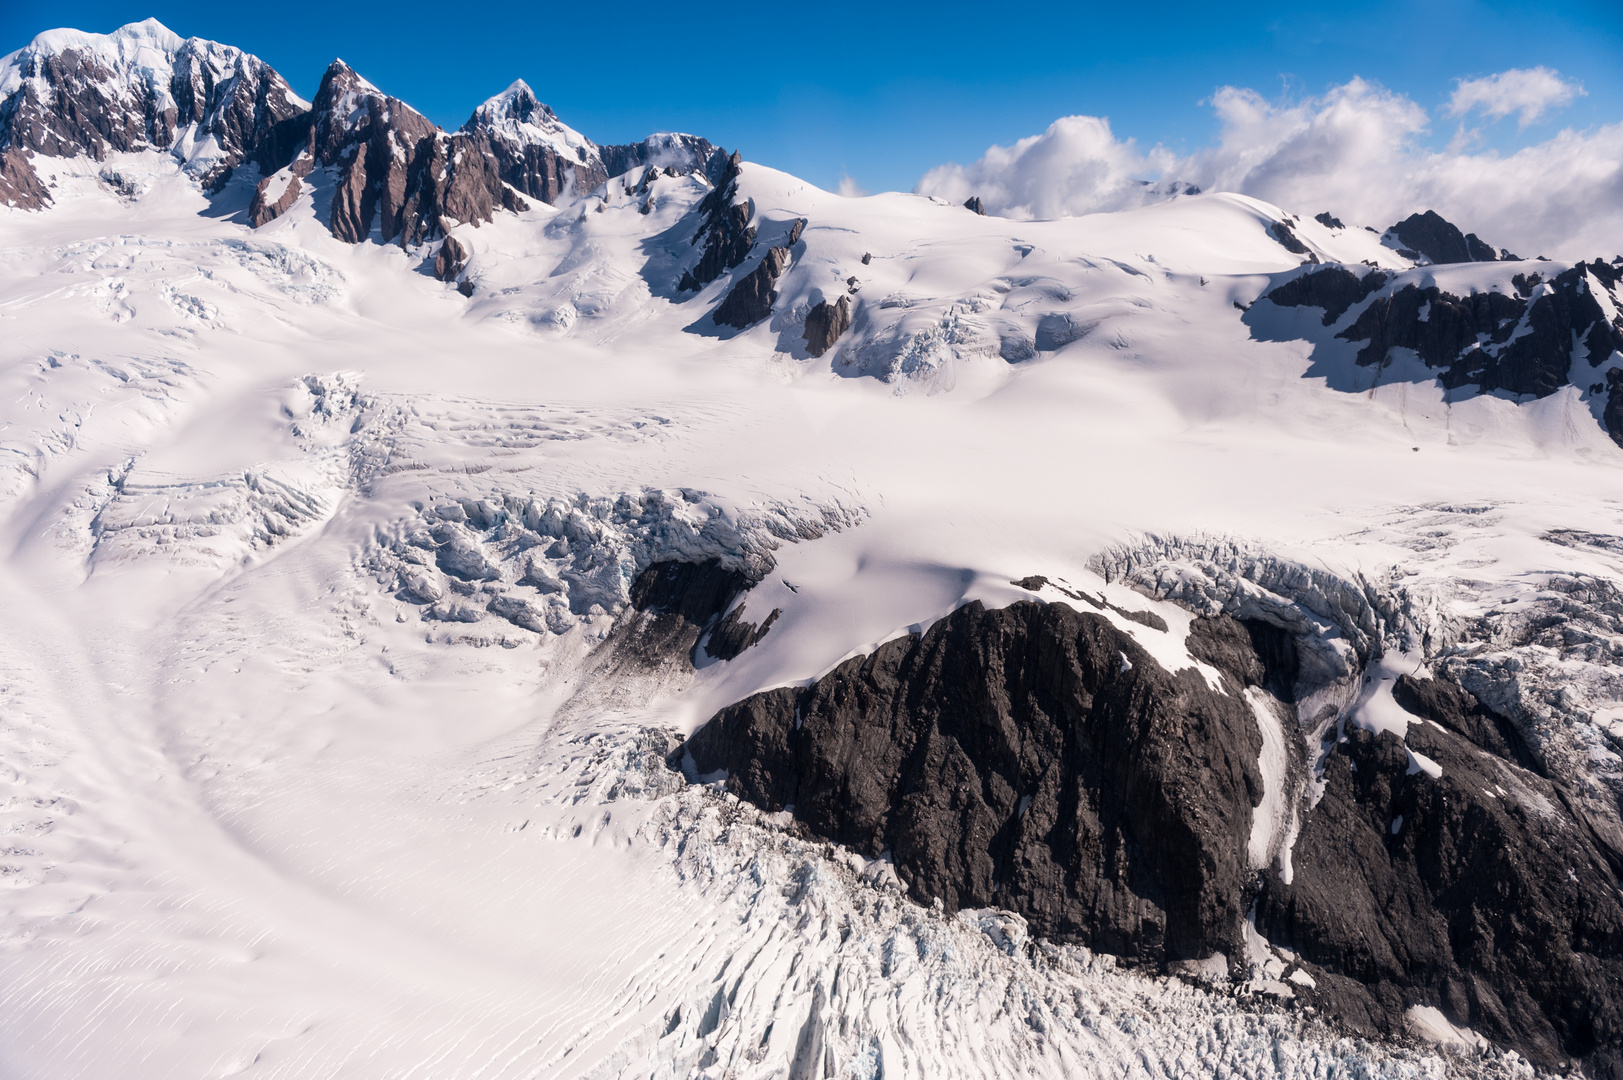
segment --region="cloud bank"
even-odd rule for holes
[[[1245,193],[1301,214],[1328,210],[1346,222],[1383,228],[1414,212],[1433,208],[1464,229],[1521,254],[1573,258],[1623,253],[1623,121],[1584,132],[1567,130],[1509,155],[1464,148],[1460,137],[1445,151],[1423,145],[1432,118],[1412,99],[1357,78],[1320,96],[1297,102],[1273,102],[1252,90],[1224,87],[1209,101],[1221,124],[1215,144],[1185,157],[1116,138],[1105,118],[1078,116],[1059,118],[1044,132],[1006,147],[994,146],[972,165],[943,164],[925,175],[915,190],[957,201],[979,194],[990,213],[1017,218],[1049,218],[1128,208],[1166,197],[1172,181],[1192,183],[1205,190]],[[1492,120],[1516,114],[1524,126],[1584,92],[1549,69],[1535,67],[1460,82],[1444,111],[1449,116],[1479,115]]]

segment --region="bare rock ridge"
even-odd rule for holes
[[[657,134],[639,143],[600,147],[569,129],[521,82],[482,105],[456,134],[442,131],[413,109],[370,85],[340,60],[327,69],[313,103],[305,103],[264,61],[231,47],[195,38],[182,40],[152,19],[103,36],[64,31],[46,33],[7,60],[18,88],[0,102],[0,201],[34,210],[50,201],[30,156],[104,158],[108,153],[153,149],[171,152],[211,192],[225,184],[242,165],[253,165],[261,178],[249,215],[256,228],[284,214],[306,189],[314,169],[335,170],[330,222],[334,236],[355,243],[371,235],[412,244],[435,238],[455,224],[487,222],[497,209],[523,210],[525,196],[552,203],[566,191],[586,192],[621,172],[647,165],[719,177],[726,155],[704,139],[682,134]]]
[[[0,103],[0,150],[6,151],[4,195],[15,205],[37,208],[40,196],[23,194],[38,185],[25,156],[67,157],[86,155],[101,161],[109,153],[153,149],[171,152],[210,190],[219,187],[244,163],[269,173],[285,165],[304,139],[309,107],[268,64],[238,49],[195,38],[182,40],[152,19],[104,37],[59,33],[43,35],[8,59],[17,88]],[[156,52],[164,62],[148,70],[150,59],[131,59],[138,50],[146,58]]]
[[[714,182],[725,166],[726,154],[699,136],[667,133],[653,135],[640,143],[600,146],[564,125],[550,107],[539,101],[530,87],[521,80],[477,108],[458,134],[466,135],[493,164],[499,179],[521,193],[552,205],[567,191],[586,193],[615,176],[650,166],[670,169],[679,174],[701,172]]]
[[[23,209],[41,209],[51,202],[48,191],[40,180],[26,153],[13,146],[0,151],[0,201],[7,205]]]
[[[1039,935],[1083,944],[1161,971],[1224,966],[1246,987],[1317,1009],[1359,1033],[1399,1034],[1409,1008],[1426,1005],[1547,1067],[1579,1059],[1593,1076],[1623,1076],[1623,918],[1617,854],[1595,839],[1562,783],[1536,771],[1511,726],[1450,680],[1404,681],[1398,700],[1415,714],[1406,738],[1333,725],[1313,763],[1290,703],[1299,679],[1293,635],[1261,620],[1196,618],[1187,643],[1192,655],[1221,671],[1221,691],[1191,668],[1171,674],[1103,616],[1024,601],[992,612],[973,602],[920,633],[889,642],[806,686],[768,690],[722,710],[671,756],[692,778],[725,776],[726,790],[768,811],[789,810],[807,830],[872,858],[889,857],[913,899],[954,908],[996,906],[1019,911]],[[1281,720],[1287,762],[1264,765],[1262,725]],[[1283,787],[1283,818],[1258,818],[1270,801],[1270,785]],[[1324,787],[1316,802],[1306,783],[1314,765]],[[1258,836],[1274,840],[1258,860]],[[1267,942],[1257,946],[1247,913]]]
[[[804,330],[804,338],[808,352],[815,357],[820,357],[827,353],[850,326],[852,319],[852,303],[849,294],[844,294],[832,305],[826,300],[818,303],[807,313]]]
[[[781,245],[771,247],[752,271],[736,283],[711,315],[717,325],[745,329],[769,316],[778,296],[775,285],[790,263],[790,248]]]
[[[1505,261],[1519,261],[1518,257],[1506,251],[1498,253],[1474,234],[1466,234],[1431,209],[1421,213],[1414,214],[1393,226],[1386,234],[1407,257],[1434,264]]]
[[[740,155],[735,152],[728,159],[712,190],[700,202],[696,210],[701,224],[692,241],[696,245],[703,241],[703,249],[698,264],[684,272],[677,286],[678,292],[695,292],[745,261],[754,245],[757,230],[750,224],[754,209],[749,202],[734,203],[742,163]]]
[[[1594,261],[1565,270],[1546,281],[1538,273],[1514,275],[1511,292],[1493,288],[1461,298],[1433,285],[1394,282],[1389,274],[1361,267],[1330,266],[1287,280],[1266,295],[1275,305],[1323,307],[1322,325],[1333,326],[1364,304],[1335,338],[1363,344],[1355,360],[1361,366],[1382,365],[1394,348],[1412,349],[1426,365],[1437,370],[1445,388],[1475,386],[1482,392],[1502,391],[1542,398],[1567,385],[1579,385],[1592,397],[1606,396],[1607,431],[1623,446],[1623,386],[1612,369],[1590,380],[1583,377],[1585,366],[1596,372],[1623,346],[1623,288],[1623,262]]]

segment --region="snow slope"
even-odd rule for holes
[[[1383,646],[1438,658],[1458,625],[1495,608],[1540,605],[1555,574],[1619,579],[1623,547],[1551,541],[1554,534],[1616,538],[1621,456],[1575,387],[1535,402],[1449,396],[1424,377],[1342,390],[1307,336],[1257,340],[1238,312],[1301,266],[1268,229],[1284,212],[1238,195],[1189,196],[1128,213],[1013,223],[908,194],[849,200],[752,164],[739,181],[764,244],[806,221],[766,323],[725,335],[707,315],[756,257],[694,294],[676,293],[707,182],[700,176],[616,177],[594,192],[454,232],[470,252],[471,298],[428,273],[435,248],[344,244],[325,230],[320,173],[292,210],[256,232],[240,222],[241,183],[207,200],[171,156],[114,156],[120,191],[87,159],[37,159],[57,204],[41,214],[0,209],[0,587],[12,632],[1,637],[0,1072],[14,1077],[983,1076],[1444,1076],[1452,1070],[1527,1073],[1512,1054],[1349,1041],[1311,1016],[1278,1010],[1291,960],[1258,939],[1256,995],[1117,971],[1109,958],[1030,941],[1015,915],[933,912],[908,903],[890,874],[665,769],[663,753],[720,707],[764,687],[803,681],[967,601],[1029,598],[1009,582],[1036,573],[1163,615],[1173,632],[1122,622],[1162,662],[1181,667],[1190,605],[1278,604],[1320,625],[1345,693]],[[664,552],[772,568],[744,605],[782,613],[761,643],[728,663],[610,678],[596,667],[636,571]],[[1615,781],[1623,688],[1598,666],[1539,653],[1571,690],[1559,704],[1528,683],[1557,742],[1602,783]],[[1396,599],[1392,618],[1333,620],[1261,569],[1272,558]],[[1291,226],[1321,259],[1407,268],[1372,232]],[[849,334],[815,359],[801,336],[808,310],[845,293],[859,301]],[[462,578],[417,555],[411,537],[450,526],[479,572]],[[1289,821],[1255,834],[1256,861],[1288,860]]]

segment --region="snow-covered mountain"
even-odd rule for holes
[[[21,1077],[1523,1076],[1623,1070],[1623,528],[1623,260],[1526,261],[1425,211],[1391,224],[1168,186],[1163,201],[1122,213],[1019,223],[916,194],[845,198],[683,134],[606,147],[569,128],[518,81],[448,133],[336,60],[306,104],[254,57],[144,22],[105,36],[52,31],[0,67],[0,551],[0,788],[0,1072]]]

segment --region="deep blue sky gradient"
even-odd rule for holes
[[[1084,113],[1109,117],[1117,135],[1186,152],[1212,141],[1217,123],[1202,102],[1223,84],[1251,87],[1272,98],[1310,96],[1358,75],[1407,94],[1435,114],[1458,79],[1543,64],[1583,83],[1589,95],[1524,132],[1509,118],[1487,129],[1489,145],[1509,150],[1568,126],[1583,129],[1623,119],[1623,0],[1563,0],[1561,4],[1440,0],[1321,3],[939,3],[926,6],[637,3],[512,6],[486,3],[288,5],[187,0],[11,0],[0,4],[0,54],[23,45],[41,30],[61,26],[104,32],[151,15],[178,32],[235,44],[266,59],[309,98],[329,60],[340,55],[368,79],[450,129],[460,125],[478,103],[521,76],[570,124],[599,142],[629,142],[657,130],[687,130],[830,188],[846,173],[868,190],[910,189],[926,169],[946,161],[971,162],[989,146],[1039,132],[1060,115]],[[1438,118],[1432,134],[1446,144],[1454,123]]]

